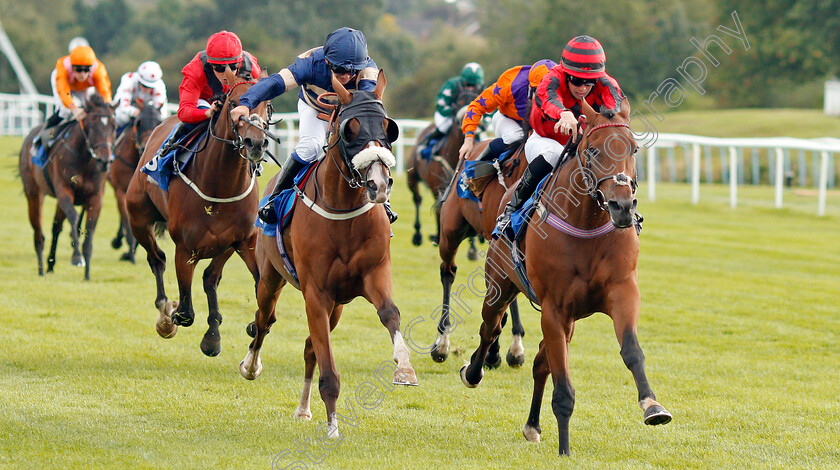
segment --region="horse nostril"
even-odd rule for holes
[[[244,146],[247,148],[253,148],[254,146],[253,140],[249,137],[246,137],[243,141]]]
[[[387,187],[389,191],[390,190],[393,184],[393,178],[388,177],[390,178],[388,179],[388,183]]]
[[[367,189],[371,191],[376,191],[377,189],[377,184],[373,181],[367,181],[366,184]]]

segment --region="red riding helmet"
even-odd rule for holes
[[[605,63],[606,59],[604,51],[598,40],[586,35],[582,35],[576,37],[569,41],[562,52],[561,63],[563,69],[567,74],[584,79],[596,79],[605,75]]]
[[[236,63],[240,61],[242,54],[242,45],[240,40],[236,34],[223,30],[209,37],[206,48],[207,61],[212,64],[225,64]]]

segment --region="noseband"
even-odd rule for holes
[[[83,120],[77,121],[82,132],[82,134],[89,156],[99,164],[102,166],[101,171],[106,171],[108,166],[110,165],[110,160],[103,161],[97,157],[95,149],[102,147],[104,147],[108,150],[109,156],[113,153],[111,147],[107,142],[101,142],[91,145],[87,130],[84,125]],[[106,120],[112,120],[114,119],[113,115],[97,113],[95,114],[88,114],[85,118],[97,118],[103,120],[103,124],[107,125]],[[64,147],[73,152],[74,154],[79,155],[77,152],[69,147],[66,142],[63,142]]]
[[[216,140],[231,145],[240,157],[246,160],[250,160],[243,153],[245,146],[243,137],[238,132],[237,123],[230,118],[230,113],[232,109],[228,102],[227,106],[228,110],[228,119],[231,131],[233,135],[233,139],[226,139],[222,137],[216,136],[213,132],[216,123],[218,119],[218,113],[213,114],[208,130],[209,135]],[[268,124],[263,118],[255,114],[251,114],[245,122],[251,126],[255,127],[270,136],[267,130]],[[230,95],[236,87],[245,84],[255,84],[258,82],[252,81],[244,81],[235,84],[231,87],[226,96],[226,102],[229,101]],[[260,160],[260,162],[265,160],[264,155]]]
[[[613,180],[613,184],[609,191],[611,192],[620,186],[627,186],[631,188],[632,194],[635,197],[637,186],[636,180],[628,176],[623,172],[607,176],[597,179],[592,168],[592,162],[593,154],[597,154],[597,150],[591,152],[588,148],[584,148],[583,153],[585,157],[585,167],[581,157],[581,152],[578,150],[576,158],[583,177],[587,192],[595,201],[600,209],[607,210],[606,201],[606,197],[603,192],[599,189],[601,184],[609,180]],[[609,127],[622,127],[630,129],[629,125],[625,123],[607,123],[593,127],[586,132],[585,140],[588,141],[592,133],[597,130]]]

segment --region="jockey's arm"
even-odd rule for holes
[[[111,83],[104,65],[100,62],[99,62],[93,74],[93,79],[94,85],[97,91],[107,103],[112,102]]]
[[[68,73],[60,58],[56,66],[55,85],[56,94],[63,105],[67,108],[72,108],[74,104],[71,92]]]
[[[250,111],[260,103],[274,98],[299,85],[298,84],[289,68],[284,68],[280,72],[271,75],[262,79],[245,93],[240,99],[240,104],[231,111],[231,117],[236,123],[243,117],[250,116]]]

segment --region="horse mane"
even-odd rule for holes
[[[96,93],[89,97],[87,103],[90,108],[97,107],[104,107],[108,105],[100,94]]]

